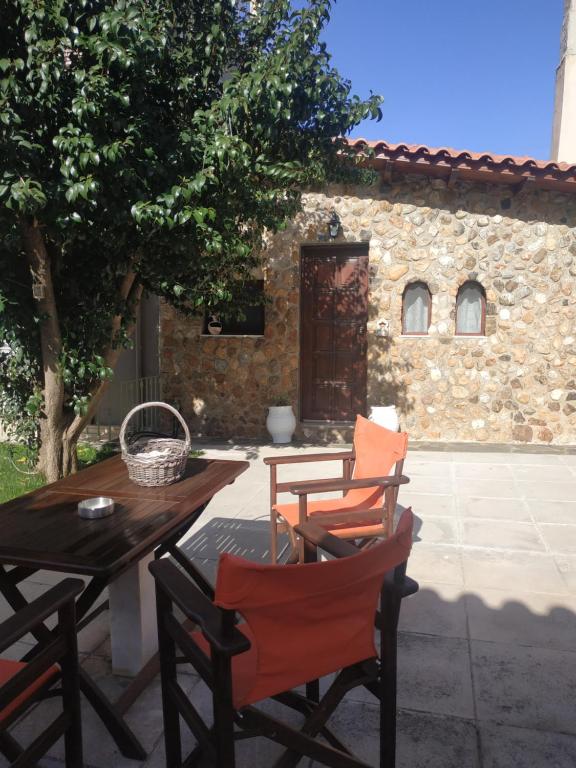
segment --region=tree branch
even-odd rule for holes
[[[67,440],[75,442],[96,411],[101,400],[111,383],[109,379],[95,383],[88,393],[90,400],[86,414],[76,416],[66,432]],[[116,315],[113,320],[109,344],[103,354],[104,366],[114,369],[123,348],[115,346],[114,342],[123,320],[123,315]],[[126,300],[127,304],[134,308],[138,306],[144,287],[136,280],[136,276],[133,272],[131,281],[128,275],[124,278],[121,291],[127,290]],[[127,335],[131,334],[136,324],[135,318],[127,329]]]

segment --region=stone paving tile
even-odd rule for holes
[[[452,464],[454,460],[454,454],[448,451],[438,451],[418,450],[417,448],[413,448],[409,446],[407,457],[407,462],[412,460],[416,461],[435,464]]]
[[[561,466],[567,463],[566,459],[570,459],[570,456],[558,454],[542,452],[534,453],[525,453],[521,452],[515,453],[510,453],[506,452],[498,455],[502,462],[511,465],[531,465]]]
[[[531,516],[525,501],[518,499],[507,499],[503,500],[491,498],[471,497],[461,497],[457,496],[455,505],[458,514],[465,518],[478,518],[496,520],[511,520],[531,522]]]
[[[472,640],[471,645],[473,676],[478,719],[510,725],[576,735],[576,653]]]
[[[564,524],[576,524],[576,501],[553,501],[543,500],[535,501],[528,499],[526,502],[527,507],[534,520],[541,523]]]
[[[522,484],[526,482],[532,483],[536,480],[540,479],[545,482],[559,481],[564,482],[573,480],[573,473],[564,465],[515,465],[511,467],[516,481]]]
[[[237,518],[228,518],[221,516],[207,520],[189,537],[180,542],[180,549],[188,558],[202,560],[206,559],[217,561],[220,554],[225,552],[249,559],[268,563],[269,551],[270,530],[268,520],[252,520]]]
[[[452,478],[452,467],[451,463],[445,462],[440,462],[417,459],[412,459],[409,454],[404,466],[404,473],[411,477],[420,477],[443,478],[448,479]]]
[[[429,582],[433,585],[438,584],[464,585],[464,580],[461,553],[459,548],[454,547],[427,545],[423,543],[413,547],[410,558],[408,568],[409,575],[420,582]]]
[[[398,499],[399,503],[405,508],[411,506],[415,514],[421,515],[446,516],[456,515],[456,507],[453,495],[414,493],[410,487],[406,490],[401,488]]]
[[[478,587],[506,589],[512,586],[523,592],[537,592],[557,594],[567,593],[568,591],[553,557],[547,554],[523,552],[502,552],[482,550],[464,549],[462,553],[462,560],[465,583],[470,588]]]
[[[526,482],[520,485],[523,497],[530,501],[539,500],[550,501],[554,500],[559,501],[574,501],[576,498],[576,478],[568,481],[558,481],[550,482],[546,481],[538,482]]]
[[[564,583],[570,593],[576,595],[576,556],[562,555],[555,555],[554,557],[555,561]]]
[[[429,516],[421,520],[421,524],[416,527],[415,532],[416,536],[415,541],[422,541],[431,544],[455,544],[458,542],[459,534],[457,522],[454,518],[446,517],[435,517]]]
[[[467,639],[443,637],[405,632],[398,632],[398,706],[403,709],[427,713],[473,719],[474,713],[469,646]],[[364,688],[359,687],[350,691],[347,697],[351,700],[374,703],[374,696]]]
[[[480,497],[502,499],[515,499],[522,498],[523,495],[513,480],[491,480],[488,478],[463,478],[458,483],[457,491],[459,496],[466,497]]]
[[[475,768],[479,767],[476,731],[473,723],[462,719],[438,716],[400,709],[398,716],[397,768]],[[329,722],[334,731],[352,750],[361,759],[369,765],[379,765],[378,712],[377,707],[367,702],[357,702],[346,700],[338,709]],[[314,768],[319,768],[320,764],[313,761]]]
[[[457,487],[461,480],[467,478],[478,478],[494,480],[512,480],[514,475],[511,467],[505,464],[497,463],[492,464],[484,463],[456,463],[454,464]]]
[[[250,484],[242,484],[237,481],[228,486],[218,493],[210,503],[207,509],[214,507],[218,507],[221,505],[229,505],[241,507],[247,504],[262,491],[268,491],[269,485],[263,482],[254,482],[251,480]]]
[[[576,737],[564,734],[492,724],[480,724],[480,737],[484,768],[573,768],[576,763]]]
[[[452,494],[453,488],[452,479],[444,477],[442,478],[419,475],[415,475],[410,478],[410,482],[406,489],[412,493],[431,494]]]
[[[400,633],[398,647],[398,703],[401,708],[445,715],[472,718],[474,713],[471,680],[470,660],[467,641],[461,639],[420,635],[409,633]],[[354,698],[354,690],[350,695]]]
[[[465,593],[461,586],[431,583],[432,584],[421,584],[419,592],[403,602],[400,617],[400,631],[409,632],[447,637],[464,638],[468,637]]]
[[[513,458],[513,454],[508,453],[480,452],[475,451],[469,452],[460,451],[449,454],[451,462],[459,464],[506,464],[506,465],[514,463]]]
[[[541,534],[550,551],[563,554],[576,555],[576,525],[560,525],[545,523],[539,523],[539,529]]]
[[[462,542],[463,546],[481,547],[499,549],[545,552],[546,548],[535,525],[531,522],[473,519],[467,519],[463,521]]]
[[[470,637],[475,640],[531,646],[569,651],[574,650],[576,633],[576,598],[565,595],[551,595],[523,592],[510,586],[505,590],[499,590],[475,588],[473,593],[466,593],[465,599]]]

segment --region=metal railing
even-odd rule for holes
[[[157,376],[149,376],[136,379],[118,382],[118,409],[124,416],[135,406],[146,402],[163,400],[163,391],[161,378]],[[159,432],[167,428],[160,409],[152,408],[136,413],[130,423],[130,432]],[[117,436],[120,425],[108,423],[111,419],[105,419],[100,412],[96,413],[95,424],[99,439],[105,435],[110,440]]]

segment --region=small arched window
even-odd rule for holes
[[[403,296],[402,303],[402,333],[405,335],[427,335],[431,320],[431,295],[427,285],[422,282],[415,282],[406,286]]]
[[[456,335],[485,335],[486,299],[485,292],[482,286],[478,283],[474,281],[468,281],[461,286],[457,294],[456,307]]]

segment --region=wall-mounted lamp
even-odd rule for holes
[[[4,356],[8,356],[11,352],[12,351],[10,346],[9,346],[7,342],[3,341],[0,345],[0,357]]]
[[[330,219],[328,222],[328,229],[329,235],[331,239],[335,239],[338,235],[340,230],[341,222],[337,213],[334,209]]]
[[[385,338],[389,337],[390,333],[390,325],[388,320],[383,319],[379,321],[378,326],[376,330],[376,336],[381,338]]]

